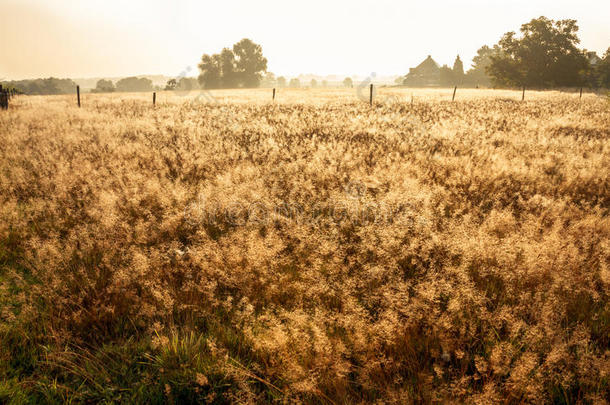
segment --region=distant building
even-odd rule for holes
[[[432,87],[440,85],[441,79],[440,67],[432,58],[429,54],[426,59],[415,68],[410,68],[409,72],[405,78],[404,85],[411,86]]]

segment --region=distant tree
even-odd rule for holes
[[[454,62],[453,69],[453,85],[459,85],[463,84],[464,78],[464,70],[463,63],[460,58],[458,54]]]
[[[485,45],[478,50],[476,55],[473,59],[472,67],[466,74],[465,80],[467,84],[478,87],[479,85],[486,86],[491,86],[491,80],[487,72],[487,70],[491,64],[491,56],[495,54],[499,53],[499,48],[496,44],[493,49]]]
[[[238,70],[237,63],[234,52],[228,48],[224,48],[221,52],[219,57],[220,61],[221,79],[221,83],[223,88],[236,88],[240,86],[240,73]]]
[[[165,89],[167,91],[172,91],[176,89],[177,84],[177,80],[173,78],[169,80],[168,80],[166,84]]]
[[[397,85],[403,85],[403,84],[405,80],[405,76],[400,76],[398,77],[394,80],[394,83]]]
[[[277,83],[278,87],[286,87],[286,78],[282,76],[281,76],[277,78]]]
[[[610,88],[610,48],[608,48],[602,60],[595,66],[595,70],[596,76],[598,80],[598,85],[605,88]]]
[[[515,32],[507,32],[498,43],[499,52],[491,56],[491,64],[487,70],[494,83],[500,85],[538,87],[571,86],[578,85],[583,82],[584,73],[588,67],[588,62],[583,52],[575,46],[580,42],[577,34],[578,28],[576,20],[562,20],[556,21],[541,17],[521,26],[522,38],[517,38]]]
[[[262,53],[262,47],[249,39],[243,39],[234,45],[233,49],[236,59],[236,66],[239,73],[242,85],[247,88],[258,87],[262,77],[262,73],[266,71],[267,67],[267,60]]]
[[[289,83],[289,87],[293,88],[297,88],[300,87],[300,80],[297,78],[292,78]]]
[[[199,88],[198,80],[194,78],[188,77],[181,77],[179,81],[176,84],[175,90],[182,91],[191,91]]]
[[[226,88],[249,87],[258,87],[267,68],[267,59],[263,57],[261,46],[248,39],[244,39],[234,45],[232,49],[224,48],[220,54],[209,55],[204,54],[199,65],[200,74],[198,80],[201,86],[207,89]]]
[[[328,82],[327,80],[323,80],[321,85],[325,88],[328,87]]]
[[[351,88],[353,87],[353,81],[350,77],[346,77],[343,81],[343,85],[346,87]]]
[[[94,92],[99,93],[104,93],[113,92],[115,91],[115,87],[112,81],[111,80],[99,79],[96,84],[96,89],[95,87]]]
[[[261,87],[266,87],[270,88],[276,86],[278,81],[275,76],[272,72],[266,72],[261,82]]]
[[[209,89],[217,89],[222,87],[222,72],[220,55],[211,55],[204,54],[199,65],[200,73],[198,80],[202,88]]]
[[[310,83],[310,87],[312,88],[316,88],[318,86],[318,82],[314,79],[311,79]]]
[[[129,77],[119,80],[116,84],[116,91],[123,92],[137,92],[152,91],[153,87],[151,80],[146,78]]]

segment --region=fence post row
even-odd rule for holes
[[[369,102],[372,107],[373,101],[373,85],[371,82],[370,87],[370,95]]]
[[[76,86],[77,96],[77,103],[79,108],[81,107],[80,92],[80,86],[78,85]]]
[[[156,92],[153,92],[153,106],[157,105],[156,104]]]
[[[8,108],[8,101],[9,97],[8,93],[8,89],[4,89],[2,85],[0,85],[0,109],[7,110]]]
[[[452,98],[452,103],[455,99],[457,89],[457,85],[456,87],[455,85]]]
[[[525,92],[526,88],[527,87],[523,86],[522,96],[522,100],[520,101],[524,101],[525,96]]]
[[[273,88],[272,100],[274,101],[276,96],[276,90],[277,89]]]

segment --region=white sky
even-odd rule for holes
[[[0,0],[0,78],[15,79],[37,77],[109,77],[142,74],[161,74],[177,76],[189,66],[194,69],[203,53],[215,53],[245,37],[262,45],[264,55],[269,59],[269,70],[279,75],[296,75],[301,73],[351,75],[385,75],[404,74],[430,54],[441,64],[451,64],[459,53],[467,68],[480,45],[497,43],[503,32],[518,31],[521,24],[541,15],[556,19],[577,18],[580,28],[581,47],[602,53],[610,46],[610,1],[520,0],[406,1],[370,0],[314,0],[299,2],[275,0],[171,1],[149,0]]]

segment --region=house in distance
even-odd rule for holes
[[[439,66],[429,54],[426,59],[415,68],[410,68],[408,73],[405,78],[403,84],[407,86],[420,87],[435,87],[440,85],[441,79],[441,70]]]

